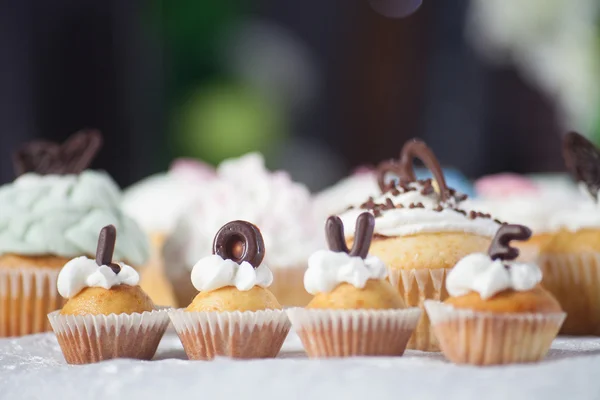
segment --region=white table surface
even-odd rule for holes
[[[304,354],[298,337],[292,332],[277,359],[267,360],[237,361],[222,359],[210,362],[188,361],[176,335],[169,333],[164,336],[154,361],[115,360],[84,366],[70,366],[66,364],[53,334],[49,333],[10,339],[0,339],[0,399],[105,399],[160,399],[177,400],[184,399],[211,400],[228,399],[331,399],[360,399],[364,400],[387,399],[401,400],[418,399],[546,399],[600,399],[600,338],[558,338],[546,360],[537,364],[481,368],[456,366],[446,362],[441,354],[407,351],[404,357],[390,358],[359,358],[328,360],[308,360]]]

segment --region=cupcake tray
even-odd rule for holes
[[[0,340],[0,399],[88,399],[215,399],[258,399],[262,400],[319,399],[445,399],[600,399],[600,338],[557,338],[546,360],[535,364],[480,368],[451,365],[440,353],[406,352],[404,357],[384,357],[313,360],[307,359],[297,336],[291,331],[277,359],[242,361],[219,359],[211,362],[188,361],[176,334],[167,332],[153,361],[117,360],[82,366],[66,365],[54,334],[49,333]]]

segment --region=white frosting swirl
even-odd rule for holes
[[[482,299],[487,299],[502,291],[510,289],[517,291],[525,291],[533,289],[542,279],[542,274],[537,265],[531,263],[505,262],[498,260],[492,260],[488,255],[481,253],[474,253],[460,260],[450,272],[446,280],[446,287],[450,295],[454,297],[466,295],[471,292],[478,292]]]
[[[224,259],[218,255],[210,255],[199,260],[194,266],[191,273],[191,280],[194,287],[201,292],[214,290],[228,286],[233,286],[242,291],[247,291],[251,289],[255,286],[259,286],[265,288],[271,286],[273,279],[273,275],[270,269],[263,263],[255,269],[251,264],[245,261],[240,264],[228,259]]]
[[[339,213],[345,211],[347,207],[358,203],[371,196],[376,196],[382,192],[378,185],[376,175],[374,171],[361,171],[353,174],[345,178],[334,185],[316,194],[314,198],[315,206],[321,215],[327,216]]]
[[[66,257],[95,254],[99,232],[106,225],[113,224],[117,228],[118,236],[114,256],[115,260],[125,260],[136,265],[142,265],[149,257],[149,244],[145,235],[134,221],[124,215],[120,208],[121,194],[117,185],[106,173],[87,170],[78,175],[41,175],[30,173],[21,176],[12,183],[0,187],[0,254],[11,253],[35,255],[51,254]]]
[[[139,281],[139,274],[131,267],[122,263],[118,263],[121,267],[121,271],[117,274],[107,265],[98,266],[95,260],[82,256],[73,259],[66,264],[62,269],[59,274],[57,282],[57,288],[60,295],[65,298],[71,298],[87,287],[98,287],[108,289],[122,284],[132,286],[136,286]]]
[[[453,196],[444,204],[440,204],[438,195],[434,192],[427,194],[423,193],[424,184],[420,181],[409,184],[410,188],[416,189],[394,195],[393,191],[389,191],[374,199],[375,204],[385,204],[388,198],[396,208],[380,209],[381,215],[375,218],[375,234],[392,237],[397,236],[407,236],[425,232],[463,232],[492,237],[500,226],[490,218],[484,218],[480,217],[473,219],[462,213],[456,211],[459,200]],[[345,227],[354,227],[357,217],[366,210],[356,207],[340,215]],[[352,237],[354,233],[352,229],[345,229],[346,237]],[[410,208],[412,204],[422,203],[423,208]],[[441,211],[434,211],[439,206],[443,207]]]
[[[342,283],[348,283],[358,288],[364,288],[368,280],[373,279],[381,280],[386,278],[387,274],[387,270],[383,261],[374,256],[367,256],[364,260],[360,257],[355,257],[343,252],[335,252],[327,250],[320,250],[311,255],[308,261],[308,267],[304,277],[304,284],[307,291],[314,295],[321,292],[325,293],[330,292]]]
[[[589,192],[584,184],[580,184],[580,191],[583,195],[583,200],[581,198],[574,202],[575,206],[569,209],[565,208],[553,215],[549,222],[549,226],[554,229],[558,229],[563,228],[573,232],[589,228],[600,228],[600,201],[595,199]]]

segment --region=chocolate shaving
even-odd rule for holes
[[[96,254],[96,263],[99,267],[105,265],[110,267],[116,275],[119,273],[121,269],[120,265],[112,262],[116,241],[116,229],[114,225],[108,225],[103,227],[99,235]]]
[[[593,143],[581,135],[575,132],[570,132],[565,137],[563,143],[563,155],[566,166],[576,181],[585,183],[588,191],[597,201],[600,188],[600,153]]]
[[[215,236],[213,243],[213,254],[218,255],[224,259],[228,259],[240,264],[247,261],[255,269],[259,267],[265,256],[265,252],[264,241],[259,229],[254,225],[246,221],[237,220],[228,223],[221,228]]]
[[[325,228],[328,245],[330,249],[335,252],[343,252],[348,254],[353,257],[357,257],[366,258],[369,250],[373,235],[375,223],[374,216],[368,212],[364,212],[357,217],[354,238],[352,249],[348,249],[345,240],[343,223],[339,217],[335,216],[331,216],[327,219]]]
[[[503,261],[508,261],[516,259],[519,254],[519,249],[509,246],[512,240],[526,241],[531,237],[532,233],[530,229],[522,225],[506,224],[499,228],[488,250],[489,257],[494,260],[499,259]]]
[[[15,172],[17,176],[30,172],[34,172],[42,175],[55,174],[61,175],[68,174],[77,174],[88,168],[97,153],[102,145],[102,137],[99,131],[93,130],[84,130],[76,133],[66,140],[62,145],[48,141],[40,140],[30,142],[24,145],[13,153],[13,161]]]

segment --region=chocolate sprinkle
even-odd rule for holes
[[[255,268],[259,267],[265,256],[264,241],[259,229],[254,225],[246,221],[237,220],[228,223],[221,228],[215,236],[213,243],[213,254],[218,255],[224,259],[228,259],[240,264],[243,262],[248,262]]]
[[[374,216],[366,211],[357,217],[354,238],[353,248],[349,250],[345,242],[344,227],[340,218],[336,216],[331,216],[327,219],[325,228],[328,245],[330,249],[335,252],[343,252],[348,254],[353,257],[357,257],[366,258],[369,250],[373,235],[375,223]]]
[[[513,240],[526,241],[531,237],[532,233],[530,229],[521,225],[507,224],[501,226],[498,230],[488,250],[489,257],[494,260],[499,259],[503,261],[508,261],[516,259],[519,254],[519,249],[510,246],[510,242]]]
[[[40,140],[29,142],[13,153],[13,161],[15,172],[17,176],[30,172],[34,172],[42,175],[55,174],[61,175],[68,174],[78,174],[90,166],[92,161],[102,145],[102,137],[99,131],[93,130],[84,130],[76,133],[66,140],[62,145],[48,141]]]
[[[108,225],[103,227],[99,235],[96,254],[96,263],[99,267],[105,265],[110,267],[116,275],[119,273],[121,269],[120,265],[112,262],[116,241],[116,229],[114,225]]]
[[[563,143],[563,154],[566,166],[576,181],[580,182],[584,182],[590,194],[597,200],[600,187],[600,153],[593,143],[581,135],[575,132],[570,132],[565,137]]]

